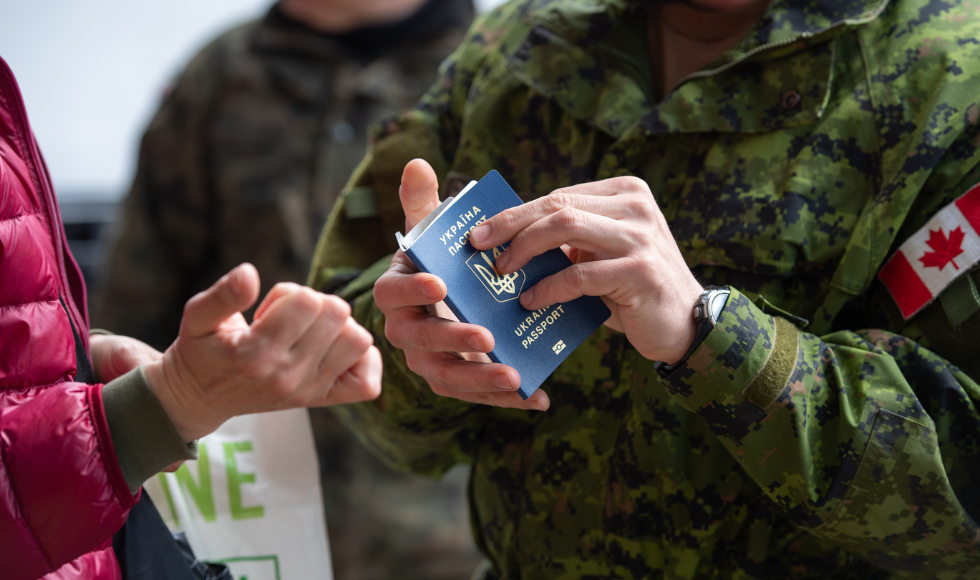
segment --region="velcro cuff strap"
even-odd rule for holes
[[[354,187],[342,193],[344,203],[343,208],[346,218],[350,220],[377,217],[379,212],[375,197],[375,193],[372,187],[363,186],[359,187]]]
[[[782,317],[774,317],[775,323],[775,333],[774,346],[765,365],[741,393],[748,400],[763,409],[767,409],[780,396],[789,380],[796,366],[799,347],[799,331],[795,325]]]
[[[962,276],[948,287],[940,296],[939,300],[951,325],[958,328],[980,310],[980,294],[970,274]]]

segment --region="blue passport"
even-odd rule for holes
[[[419,270],[439,276],[447,286],[446,303],[459,320],[488,328],[495,340],[495,348],[488,355],[492,360],[516,368],[521,378],[520,394],[525,400],[542,384],[568,355],[609,318],[610,312],[600,298],[590,296],[532,311],[524,308],[518,299],[523,289],[529,289],[543,279],[572,265],[561,249],[553,249],[532,259],[519,271],[504,276],[496,269],[495,259],[509,244],[478,252],[469,242],[470,232],[479,224],[502,211],[523,203],[497,171],[492,171],[477,182],[472,182],[456,196],[446,200],[405,236],[396,234],[400,245]]]

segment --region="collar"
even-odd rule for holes
[[[645,13],[628,7],[625,0],[590,0],[557,3],[539,0],[510,32],[515,48],[508,54],[507,67],[524,83],[553,100],[572,115],[618,138],[641,119],[648,133],[711,131],[761,132],[813,122],[823,114],[831,86],[834,54],[827,41],[846,31],[876,19],[889,0],[774,0],[753,28],[737,46],[687,79],[661,102],[655,103],[645,40]],[[786,110],[781,97],[791,90],[801,94],[800,105]],[[794,58],[806,58],[806,67],[793,66]]]
[[[322,103],[331,93],[337,98],[349,100],[360,95],[401,108],[407,105],[402,83],[394,81],[412,74],[409,67],[416,66],[434,70],[456,44],[472,18],[472,0],[428,0],[416,13],[399,22],[357,29],[344,34],[331,34],[320,32],[286,16],[276,4],[257,22],[249,33],[249,51],[267,59],[270,64],[264,71],[278,88],[300,102],[312,104]]]
[[[252,39],[252,48],[258,52],[293,54],[322,59],[344,58],[364,63],[400,51],[422,48],[456,29],[465,30],[474,16],[472,0],[428,0],[416,12],[397,22],[363,27],[340,34],[333,34],[317,31],[288,16],[275,3],[260,21]]]
[[[753,55],[765,51],[772,57],[780,56],[828,39],[851,27],[869,22],[877,18],[887,4],[889,0],[773,0],[762,17],[738,46],[722,58],[726,61]]]
[[[293,54],[320,59],[349,58],[349,54],[333,35],[318,32],[286,16],[275,3],[258,23],[250,42],[250,46],[253,51],[264,54]]]

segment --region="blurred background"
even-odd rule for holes
[[[176,333],[184,301],[242,260],[257,265],[264,283],[305,280],[318,231],[367,144],[366,123],[414,103],[435,77],[438,63],[457,45],[475,11],[486,11],[503,0],[286,0],[272,11],[273,0],[0,0],[0,54],[18,79],[30,119],[58,196],[69,245],[87,280],[92,324],[138,338],[163,350]],[[468,468],[458,465],[439,482],[395,472],[369,453],[327,409],[310,410],[335,578],[346,580],[467,580],[483,560],[470,537],[465,494]],[[415,7],[393,21],[369,23],[328,35],[316,26],[318,17],[338,18],[382,5],[389,14],[403,5]],[[138,186],[132,190],[141,138],[157,112]],[[184,74],[186,64],[207,45],[206,56]],[[196,121],[206,129],[182,131]]]
[[[27,105],[29,117],[47,163],[58,195],[72,251],[80,264],[92,291],[99,289],[105,237],[132,179],[140,137],[170,83],[190,57],[222,31],[238,23],[261,16],[273,2],[269,0],[169,0],[163,3],[146,0],[0,0],[0,54],[16,75]],[[495,6],[503,0],[476,0],[479,12]]]

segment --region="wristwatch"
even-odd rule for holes
[[[656,362],[655,367],[659,374],[664,377],[686,361],[701,344],[717,323],[731,292],[730,287],[708,286],[701,295],[693,310],[693,319],[695,326],[695,336],[689,348],[680,361],[672,365],[661,362]]]

